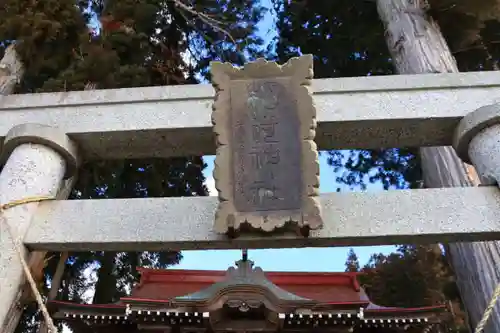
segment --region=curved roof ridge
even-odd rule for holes
[[[276,297],[281,300],[290,301],[296,301],[315,302],[313,300],[296,295],[278,286],[268,279],[260,267],[253,267],[253,262],[249,260],[241,260],[236,262],[237,268],[231,267],[228,269],[224,280],[213,284],[201,290],[182,296],[176,297],[175,300],[207,300],[227,290],[240,286],[244,287],[249,286],[265,289],[272,293]]]

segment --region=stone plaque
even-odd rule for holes
[[[290,80],[286,78],[274,78],[276,79],[233,80],[230,89],[231,110],[230,125],[232,140],[234,147],[232,151],[233,161],[231,170],[233,179],[233,195],[235,209],[240,212],[292,210],[300,210],[301,206],[302,181],[301,152],[300,126],[293,89],[290,85]]]
[[[211,62],[212,81],[216,91],[212,120],[217,138],[217,150],[214,172],[214,177],[220,200],[215,220],[215,230],[221,233],[234,232],[245,226],[264,231],[271,231],[283,227],[288,221],[303,231],[320,228],[322,224],[318,200],[319,174],[318,154],[314,141],[316,122],[315,109],[309,87],[313,75],[312,68],[312,56],[303,56],[291,60],[282,66],[260,59],[239,69],[227,63]]]

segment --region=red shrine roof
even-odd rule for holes
[[[125,308],[127,304],[135,306],[157,306],[161,305],[174,306],[183,306],[197,304],[203,304],[214,298],[215,294],[237,289],[239,282],[242,286],[259,285],[269,290],[282,301],[300,305],[301,308],[308,308],[313,311],[352,310],[362,310],[367,317],[397,317],[416,316],[443,311],[445,306],[436,306],[413,308],[382,307],[371,303],[357,279],[358,273],[304,272],[264,272],[259,268],[255,268],[240,261],[237,269],[231,268],[227,271],[201,270],[154,269],[144,268],[138,269],[141,274],[140,282],[134,287],[130,296],[122,298],[117,304],[101,305],[86,305],[55,301],[48,302],[52,308],[65,308],[70,311],[81,309],[86,312],[91,310],[102,311],[106,309],[113,312],[120,311]]]
[[[357,307],[369,305],[369,299],[361,289],[357,279],[357,273],[326,273],[282,272],[264,272],[265,277],[272,283],[288,292],[304,298],[327,304],[357,305]],[[224,281],[226,277],[226,271],[201,270],[178,270],[172,269],[162,270],[139,268],[141,275],[140,283],[134,289],[131,296],[122,298],[123,302],[134,301],[164,301],[196,292],[206,288],[215,283]]]
[[[288,333],[309,331],[316,326],[326,330],[348,329],[352,332],[363,332],[364,328],[390,327],[399,332],[411,327],[425,331],[440,323],[444,306],[413,308],[382,307],[371,303],[357,279],[358,273],[264,272],[248,260],[240,260],[226,271],[182,270],[159,270],[140,268],[141,281],[134,287],[130,296],[121,298],[117,304],[77,304],[68,302],[52,301],[47,304],[56,319],[74,320],[93,327],[98,327],[107,333],[113,328],[123,333],[126,326],[135,329],[180,329],[180,332],[225,333],[234,330],[235,326],[244,325],[253,327],[249,332],[267,331],[273,333],[281,332]]]

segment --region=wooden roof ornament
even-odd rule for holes
[[[233,236],[242,228],[270,232],[284,227],[288,224],[295,225],[303,235],[308,236],[310,229],[322,228],[321,212],[318,199],[319,179],[319,167],[317,147],[314,141],[316,128],[316,112],[310,88],[313,76],[313,59],[311,54],[288,60],[283,66],[261,59],[247,64],[242,68],[236,68],[229,63],[211,62],[212,83],[216,91],[212,116],[213,130],[216,134],[217,146],[214,173],[215,184],[220,200],[215,219],[215,231]]]
[[[315,328],[329,333],[348,332],[386,332],[387,328],[394,332],[403,332],[410,328],[419,333],[439,325],[445,306],[437,306],[418,308],[394,308],[377,306],[371,302],[357,281],[357,273],[330,273],[264,272],[258,267],[253,267],[253,262],[244,258],[225,271],[169,270],[140,269],[141,275],[140,283],[134,287],[131,295],[123,298],[116,304],[86,305],[55,301],[48,302],[55,318],[76,321],[90,326],[96,332],[141,332],[145,329],[148,333],[183,332],[215,333],[242,332],[255,333],[259,332],[308,333]]]

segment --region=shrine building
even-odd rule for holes
[[[439,327],[446,310],[444,306],[413,308],[381,307],[371,302],[357,280],[357,273],[265,272],[258,267],[253,267],[253,262],[244,258],[226,271],[183,270],[138,268],[141,274],[140,281],[133,289],[130,296],[121,298],[116,304],[79,304],[51,300],[47,305],[54,318],[89,325],[89,332],[106,333],[247,333],[313,333],[374,332],[395,333],[399,332],[418,333],[440,332]]]

